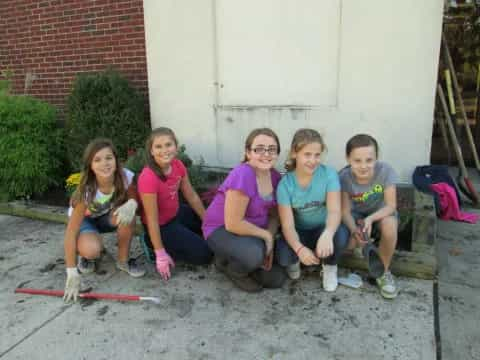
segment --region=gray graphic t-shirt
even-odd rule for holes
[[[377,161],[374,170],[374,175],[369,184],[358,184],[354,178],[350,167],[347,167],[341,170],[339,174],[342,192],[348,193],[351,200],[351,207],[352,211],[364,216],[367,216],[385,206],[384,197],[384,190],[388,187],[397,183],[398,181],[398,177],[394,169],[385,162]]]

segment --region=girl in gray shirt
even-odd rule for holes
[[[397,291],[394,279],[389,269],[397,241],[398,222],[396,211],[396,189],[397,175],[391,166],[386,163],[377,160],[378,154],[378,145],[375,139],[369,135],[363,134],[354,135],[346,144],[346,155],[349,166],[341,170],[339,175],[341,184],[342,200],[342,221],[349,229],[351,236],[351,246],[364,246],[365,242],[361,232],[371,235],[372,227],[374,223],[378,226],[381,234],[379,249],[379,253],[385,267],[385,274],[376,280],[381,294],[384,298],[392,299],[396,297]],[[361,219],[362,226],[357,226],[357,221]]]

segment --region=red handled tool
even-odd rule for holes
[[[81,298],[110,300],[123,301],[148,301],[158,305],[160,303],[160,299],[156,297],[145,297],[134,295],[119,294],[103,293],[93,293],[90,292],[86,293],[80,293],[79,296]],[[40,295],[60,297],[64,297],[64,291],[62,290],[35,289],[32,288],[17,288],[14,293],[20,293],[34,295]]]

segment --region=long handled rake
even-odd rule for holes
[[[442,40],[444,57],[451,74],[451,78],[453,83],[453,88],[454,88],[463,121],[464,126],[473,157],[476,169],[480,172],[480,162],[476,146],[473,138],[465,108],[462,96],[460,92],[460,88],[458,82],[454,66],[450,53],[444,34],[442,34]]]
[[[440,84],[437,84],[437,94],[439,98],[441,104],[445,119],[446,124],[449,131],[453,146],[456,156],[459,167],[459,173],[457,178],[457,182],[460,189],[474,204],[477,204],[479,200],[479,196],[477,192],[472,183],[468,177],[468,173],[464,162],[462,153],[461,148],[458,141],[450,115],[444,92]]]

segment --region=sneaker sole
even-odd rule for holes
[[[292,280],[298,280],[301,276],[301,272],[299,272],[291,273],[287,272],[288,277]]]
[[[398,292],[392,294],[390,293],[382,292],[380,289],[380,293],[383,298],[391,300],[392,299],[396,298],[398,294]]]

